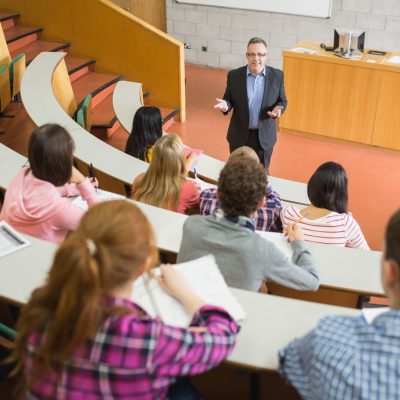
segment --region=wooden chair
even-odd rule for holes
[[[23,75],[26,69],[26,57],[24,53],[21,53],[11,61],[9,68],[10,83],[10,87],[11,97],[14,99],[19,99],[19,94]]]
[[[8,117],[4,115],[3,114],[3,113],[7,106],[10,104],[11,100],[10,82],[9,78],[8,65],[4,65],[0,67],[0,117]]]
[[[12,118],[15,116],[13,115],[9,115],[3,113],[6,108],[11,102],[11,94],[10,87],[9,72],[8,65],[4,65],[0,67],[0,118]],[[0,134],[4,134],[4,132],[0,132]]]

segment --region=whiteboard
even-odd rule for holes
[[[179,3],[185,3],[223,7],[230,8],[236,8],[250,10],[254,10],[272,12],[290,14],[308,16],[326,18],[331,17],[332,0],[245,0],[175,0]]]

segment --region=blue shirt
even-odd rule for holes
[[[251,72],[247,66],[247,92],[249,112],[249,129],[258,129],[259,125],[259,117],[264,93],[265,83],[265,76],[266,74],[265,67],[261,73],[255,76]]]
[[[280,351],[280,371],[298,391],[303,399],[322,400],[394,400],[400,399],[400,310],[391,310],[380,315],[369,325],[363,318],[345,317],[328,317],[321,320],[315,329],[302,338],[293,340],[286,348]]]

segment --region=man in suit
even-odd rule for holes
[[[254,149],[262,163],[268,170],[273,149],[276,142],[276,119],[280,117],[286,108],[287,102],[284,89],[283,73],[279,70],[266,65],[268,53],[266,43],[263,39],[255,37],[249,40],[246,56],[249,64],[229,72],[227,78],[227,86],[223,99],[216,99],[217,103],[214,107],[220,110],[226,115],[233,109],[233,113],[230,123],[227,136],[231,152],[237,148],[246,145]]]

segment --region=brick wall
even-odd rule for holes
[[[332,41],[334,27],[366,30],[366,47],[379,49],[400,51],[400,0],[333,0],[332,14],[331,18],[327,19],[289,15],[256,11],[252,11],[176,3],[175,0],[167,0],[167,27],[168,33],[180,40],[191,44],[192,48],[185,50],[186,62],[224,68],[235,68],[246,63],[244,55],[247,42],[252,36],[260,36],[267,41],[270,53],[269,64],[276,67],[281,68],[282,64],[282,50],[291,47],[297,42],[304,39],[310,39],[320,41]],[[202,46],[207,46],[207,52],[202,51]]]

